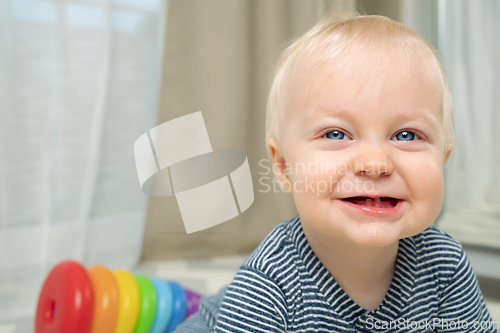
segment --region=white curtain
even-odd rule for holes
[[[500,125],[500,2],[496,0],[440,0],[438,13],[440,32],[440,47],[452,94],[454,105],[455,124],[457,137],[454,154],[446,167],[445,173],[446,189],[444,211],[437,225],[464,243],[500,248],[500,179],[499,175],[500,157],[500,138],[498,134]]]
[[[52,266],[63,259],[72,258],[88,265],[99,263],[112,268],[131,268],[140,258],[147,199],[140,189],[134,163],[133,146],[136,139],[156,124],[166,0],[0,0],[0,321],[33,315],[41,283]]]

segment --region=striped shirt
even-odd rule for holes
[[[244,261],[231,284],[221,289],[217,295],[201,298],[200,309],[177,328],[176,333],[231,332],[498,332],[498,322],[493,322],[487,310],[474,273],[467,257],[459,242],[442,231],[431,226],[417,235],[400,240],[394,277],[384,300],[376,310],[370,311],[359,306],[344,292],[313,252],[306,238],[298,216],[275,227],[250,256]]]

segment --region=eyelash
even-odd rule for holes
[[[413,129],[411,129],[407,128],[409,129],[404,129],[400,130],[394,134],[391,138],[391,139],[395,137],[398,134],[402,132],[410,132],[414,134],[418,139],[413,140],[411,141],[415,141],[419,139],[423,139],[426,137],[418,131]],[[336,128],[329,128],[319,132],[321,133],[317,136],[321,138],[323,137],[328,133],[334,131],[339,131],[343,133],[348,137],[352,139],[348,133],[346,133],[346,131]]]
[[[343,133],[350,138],[351,138],[349,134],[346,133],[346,131],[338,129],[339,128],[328,128],[330,129],[326,129],[320,132],[320,134],[318,135],[320,138],[325,136],[328,133],[334,131],[338,131]]]
[[[395,137],[398,134],[402,132],[410,132],[415,135],[416,138],[413,140],[409,140],[411,141],[415,141],[420,139],[420,140],[424,138],[424,137],[419,131],[412,129],[403,129],[395,133],[391,139]]]

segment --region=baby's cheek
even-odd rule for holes
[[[326,196],[330,196],[334,191],[337,191],[337,186],[338,182],[334,175],[320,174],[309,173],[307,174],[300,174],[294,175],[293,180],[293,189],[294,195],[298,196],[304,200],[316,200],[322,198]]]
[[[442,207],[444,192],[444,188],[443,167],[437,162],[428,159],[426,160],[414,161],[406,174],[405,179],[410,191],[411,197],[416,210],[418,208],[418,213],[424,215],[420,217],[434,221]]]
[[[320,198],[322,197],[329,196],[333,193],[338,193],[339,189],[338,187],[340,180],[348,171],[348,167],[344,164],[335,163],[321,156],[312,155],[314,156],[309,156],[299,163],[295,163],[291,164],[290,169],[293,174],[291,177],[293,184],[294,193],[300,194],[303,196]]]

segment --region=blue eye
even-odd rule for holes
[[[404,141],[411,141],[415,139],[416,135],[413,133],[409,131],[402,131],[398,133],[397,133],[395,137],[397,140]]]
[[[326,138],[336,140],[340,140],[344,139],[345,135],[343,132],[337,130],[333,130],[325,134]]]

